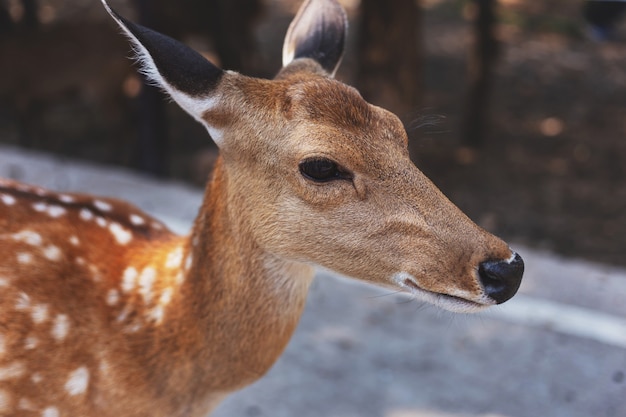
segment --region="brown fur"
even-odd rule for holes
[[[275,80],[260,80],[226,72],[213,93],[222,100],[202,114],[205,122],[222,132],[221,152],[191,236],[176,237],[155,220],[125,202],[82,195],[62,195],[9,181],[0,181],[0,416],[169,417],[198,417],[206,415],[225,395],[260,378],[281,354],[298,323],[315,264],[366,281],[429,297],[447,308],[472,310],[494,304],[485,294],[477,274],[478,265],[485,260],[511,258],[509,246],[472,223],[413,165],[408,156],[406,133],[397,117],[364,101],[356,90],[328,77],[317,63],[303,58],[286,67]],[[332,159],[353,177],[319,184],[299,174],[299,162],[312,157]]]

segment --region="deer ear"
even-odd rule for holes
[[[215,107],[217,101],[215,93],[224,71],[217,67],[197,52],[182,43],[162,34],[129,21],[110,8],[106,0],[102,0],[104,7],[131,40],[143,73],[149,80],[165,90],[180,107],[205,126],[216,143],[220,145],[220,132],[209,125],[202,117],[205,112]]]
[[[287,66],[292,61],[299,58],[310,58],[318,62],[330,75],[334,76],[343,55],[348,24],[346,13],[340,4],[335,0],[306,0],[291,23],[286,36],[283,48],[283,66]]]

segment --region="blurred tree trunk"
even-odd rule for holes
[[[358,71],[356,75],[358,88],[367,100],[390,110],[405,119],[411,116],[419,102],[421,85],[421,48],[418,39],[421,17],[420,9],[415,0],[361,0],[361,21],[357,49]]]
[[[8,10],[8,5],[6,0],[0,0],[0,35],[8,34],[14,31],[14,23]]]
[[[493,82],[495,65],[499,54],[499,45],[495,35],[496,16],[495,9],[497,5],[497,0],[471,0],[475,8],[473,25],[474,35],[474,44],[470,52],[468,68],[469,74],[468,91],[464,121],[464,127],[461,141],[463,145],[473,148],[480,148],[483,144],[488,124],[490,95]]]
[[[16,23],[27,30],[35,29],[39,26],[38,9],[38,0],[22,0],[23,13],[19,22],[14,22],[9,12],[9,5],[7,0],[0,0],[0,35],[12,33],[16,27]]]
[[[24,27],[28,29],[33,29],[39,27],[38,8],[38,0],[21,0],[24,8],[24,14],[21,22]]]

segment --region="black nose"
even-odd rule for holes
[[[479,276],[485,292],[488,296],[500,304],[510,299],[517,291],[520,285],[524,269],[524,263],[521,257],[516,253],[512,261],[502,260],[492,260],[483,262],[479,266]]]

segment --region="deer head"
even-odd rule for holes
[[[503,241],[477,226],[440,192],[437,188],[409,159],[406,130],[396,116],[365,101],[356,90],[332,78],[342,57],[347,24],[345,13],[336,0],[307,0],[290,26],[283,48],[283,68],[273,80],[252,78],[218,68],[198,53],[173,39],[128,21],[104,5],[134,44],[143,71],[151,81],[159,85],[187,112],[205,126],[220,150],[219,178],[226,183],[224,201],[235,228],[268,254],[282,260],[323,267],[354,278],[405,291],[420,299],[454,311],[473,311],[508,300],[519,289],[524,263]]]

